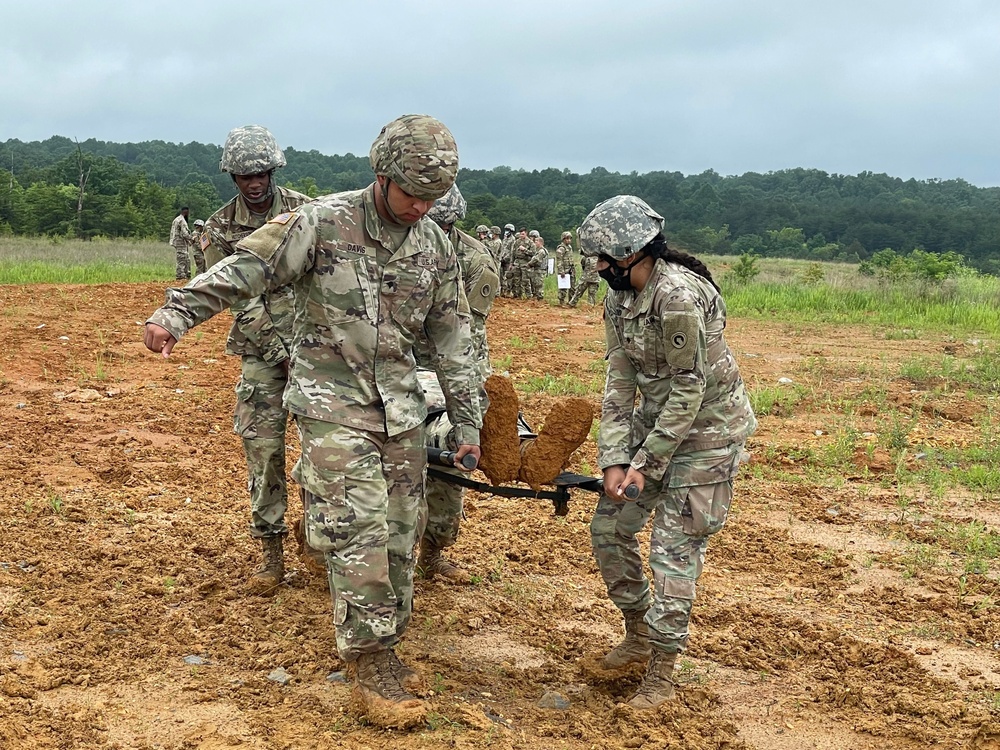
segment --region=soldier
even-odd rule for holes
[[[502,275],[501,258],[502,239],[500,227],[494,225],[490,227],[489,242],[486,243],[495,259],[498,267]]]
[[[204,220],[199,219],[194,221],[193,228],[189,245],[198,275],[206,270],[205,258],[200,245],[201,238],[204,231],[205,224]]]
[[[586,291],[590,305],[596,305],[597,299],[597,295],[600,284],[600,279],[597,269],[597,258],[593,256],[588,256],[584,255],[581,259],[581,275],[579,284],[573,291],[569,299],[569,306],[575,307]]]
[[[527,229],[521,226],[511,246],[510,281],[509,287],[511,298],[520,299],[531,295],[530,288],[531,281],[529,264],[536,251],[534,243],[528,236]]]
[[[576,278],[576,264],[573,256],[572,235],[570,231],[564,231],[561,236],[561,241],[556,250],[556,273],[560,276],[569,276],[569,288],[558,287],[558,305],[563,306],[572,293]]]
[[[189,214],[189,207],[181,207],[180,213],[174,219],[171,225],[169,242],[175,252],[175,280],[185,280],[189,278],[190,269],[189,262],[188,246],[192,237],[186,220]]]
[[[525,296],[540,301],[544,300],[544,283],[547,272],[547,266],[548,252],[544,245],[544,240],[537,231],[533,230],[533,233],[528,233],[532,238],[535,249],[528,262],[528,289]]]
[[[303,452],[292,473],[306,497],[306,530],[308,545],[325,552],[333,604],[337,648],[353,680],[351,701],[354,709],[378,726],[403,728],[423,724],[428,705],[413,695],[423,682],[419,674],[399,661],[394,650],[411,617],[415,541],[426,464],[425,401],[416,376],[413,343],[426,337],[436,354],[432,362],[446,396],[457,445],[457,466],[467,454],[479,459],[480,406],[466,303],[456,254],[441,230],[423,215],[455,183],[459,151],[448,128],[427,115],[405,115],[384,126],[369,151],[376,182],[364,189],[326,196],[271,218],[262,228],[236,243],[237,252],[185,288],[168,290],[167,303],[146,322],[145,346],[167,357],[183,333],[236,302],[293,284],[295,301],[289,377],[283,404],[295,415]]]
[[[515,240],[515,226],[509,223],[504,226],[501,241],[500,257],[499,255],[502,290],[503,296],[512,297],[513,295],[511,287],[513,282],[512,261],[513,263],[513,244]]]
[[[249,534],[261,544],[262,563],[247,583],[250,593],[272,595],[284,578],[283,540],[289,531],[284,519],[287,506],[286,454],[285,450],[288,413],[281,402],[288,378],[294,308],[292,285],[287,285],[250,299],[237,302],[232,307],[234,319],[226,344],[226,354],[241,356],[241,376],[237,385],[233,424],[235,433],[241,436],[247,466],[251,516]],[[263,126],[251,125],[235,128],[226,136],[219,169],[230,174],[238,194],[209,218],[199,244],[211,265],[234,253],[236,244],[272,219],[309,201],[309,197],[274,184],[273,172],[287,162],[273,134]]]
[[[739,371],[724,337],[726,306],[709,271],[700,260],[667,247],[662,232],[663,218],[637,197],[619,195],[596,206],[577,231],[583,254],[597,257],[600,276],[610,284],[605,306],[608,370],[598,440],[598,465],[604,470],[603,489],[591,525],[593,550],[611,599],[624,614],[626,638],[602,658],[601,666],[612,671],[633,663],[647,664],[646,675],[628,705],[638,709],[654,709],[673,695],[672,673],[677,654],[685,649],[696,582],[702,572],[708,538],[724,527],[738,467],[745,458],[744,443],[757,425]],[[643,571],[637,534],[653,514],[649,561],[655,579],[652,591]],[[630,500],[625,491],[634,484],[639,498]]]
[[[486,332],[486,320],[499,287],[499,276],[496,263],[484,245],[458,229],[454,224],[466,215],[467,205],[457,186],[453,185],[447,194],[434,203],[427,216],[446,233],[456,252],[461,270],[463,285],[471,313],[471,331],[473,343],[473,360],[478,367],[481,408],[485,411],[488,402],[482,389],[487,378],[492,374]],[[420,542],[420,553],[416,568],[428,580],[437,575],[453,583],[468,584],[472,580],[469,573],[444,557],[442,551],[456,543],[462,515],[464,489],[432,477],[428,477],[426,483],[427,525]],[[455,449],[450,443],[451,424],[444,415],[430,423],[428,431],[431,445],[444,449]],[[422,373],[425,394],[440,393],[440,387],[426,382],[426,378],[434,378],[433,373]],[[476,229],[485,235],[489,230],[482,226]]]

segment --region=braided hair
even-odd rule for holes
[[[658,233],[643,249],[652,257],[683,266],[706,279],[717,291],[722,292],[714,280],[710,272],[703,262],[694,256],[667,246],[663,233]]]

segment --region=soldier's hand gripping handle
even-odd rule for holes
[[[629,484],[625,489],[623,495],[630,500],[634,500],[638,498],[640,494],[640,488],[635,484]]]
[[[428,460],[434,463],[450,468],[458,467],[468,471],[474,470],[478,464],[478,458],[472,453],[467,453],[462,457],[461,461],[457,461],[457,453],[453,451],[441,450],[434,448],[427,448]]]

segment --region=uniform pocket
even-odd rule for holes
[[[346,258],[332,257],[327,263],[317,267],[307,291],[306,306],[311,320],[324,325],[334,326],[365,319],[375,320],[377,313],[373,310],[374,302],[369,285],[365,258]]]
[[[707,537],[721,530],[726,522],[733,495],[733,485],[731,480],[714,484],[689,487],[681,510],[682,526],[685,535],[696,537]]]
[[[233,418],[234,432],[242,438],[257,438],[257,425],[255,405],[254,400],[255,384],[240,380],[235,388],[236,400]]]

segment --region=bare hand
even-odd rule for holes
[[[468,469],[462,465],[462,460],[465,455],[473,455],[478,463],[481,458],[481,451],[479,445],[463,444],[458,447],[454,462],[456,467],[463,471],[470,472],[475,469]]]
[[[168,357],[177,341],[166,329],[156,324],[150,323],[146,323],[145,327],[144,342],[146,348],[155,353],[160,353],[164,358]]]
[[[644,488],[645,478],[643,474],[630,466],[626,467],[622,466],[611,466],[604,470],[603,485],[605,494],[615,502],[631,501],[636,498],[630,498],[625,495],[626,489],[633,485],[637,487],[640,493]]]

